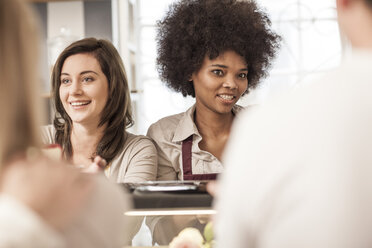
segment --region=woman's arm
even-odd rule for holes
[[[178,180],[176,171],[174,167],[175,166],[172,162],[169,156],[173,148],[171,142],[166,140],[168,139],[159,125],[156,123],[151,125],[147,132],[147,136],[152,139],[155,145],[157,153],[158,159],[158,166],[156,180],[160,181],[171,180]]]
[[[130,157],[129,155],[128,161],[123,161],[128,163],[126,172],[124,177],[122,180],[126,183],[130,182],[131,183],[141,182],[148,181],[152,181],[156,180],[157,170],[157,153],[156,149],[154,145],[150,139],[144,136],[136,137],[136,141],[132,143],[130,149],[127,149],[127,152],[130,152]]]

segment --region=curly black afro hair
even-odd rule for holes
[[[191,75],[199,70],[205,56],[208,55],[211,60],[228,50],[232,50],[244,57],[248,65],[248,87],[246,93],[251,89],[256,87],[262,77],[266,76],[271,61],[279,47],[280,37],[271,30],[271,22],[266,14],[260,10],[254,1],[244,0],[180,0],[179,2],[172,4],[164,19],[158,22],[157,47],[158,51],[157,66],[161,79],[171,88],[185,96],[190,95],[195,97],[193,84],[189,82]]]

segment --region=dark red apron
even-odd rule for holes
[[[196,180],[200,181],[205,180],[216,180],[218,173],[202,174],[193,174],[192,171],[192,152],[193,134],[186,139],[182,142],[182,154],[183,174],[183,178],[185,181],[188,180]]]

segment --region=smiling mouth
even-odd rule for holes
[[[83,106],[87,105],[91,103],[91,101],[86,101],[82,102],[70,102],[70,105],[74,107]]]
[[[226,95],[222,94],[217,96],[227,101],[231,101],[235,99],[237,97],[232,95]]]

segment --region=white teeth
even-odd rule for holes
[[[226,100],[230,100],[234,99],[234,96],[228,95],[219,95],[220,97]]]
[[[72,102],[71,105],[74,106],[79,106],[86,105],[90,102]]]

